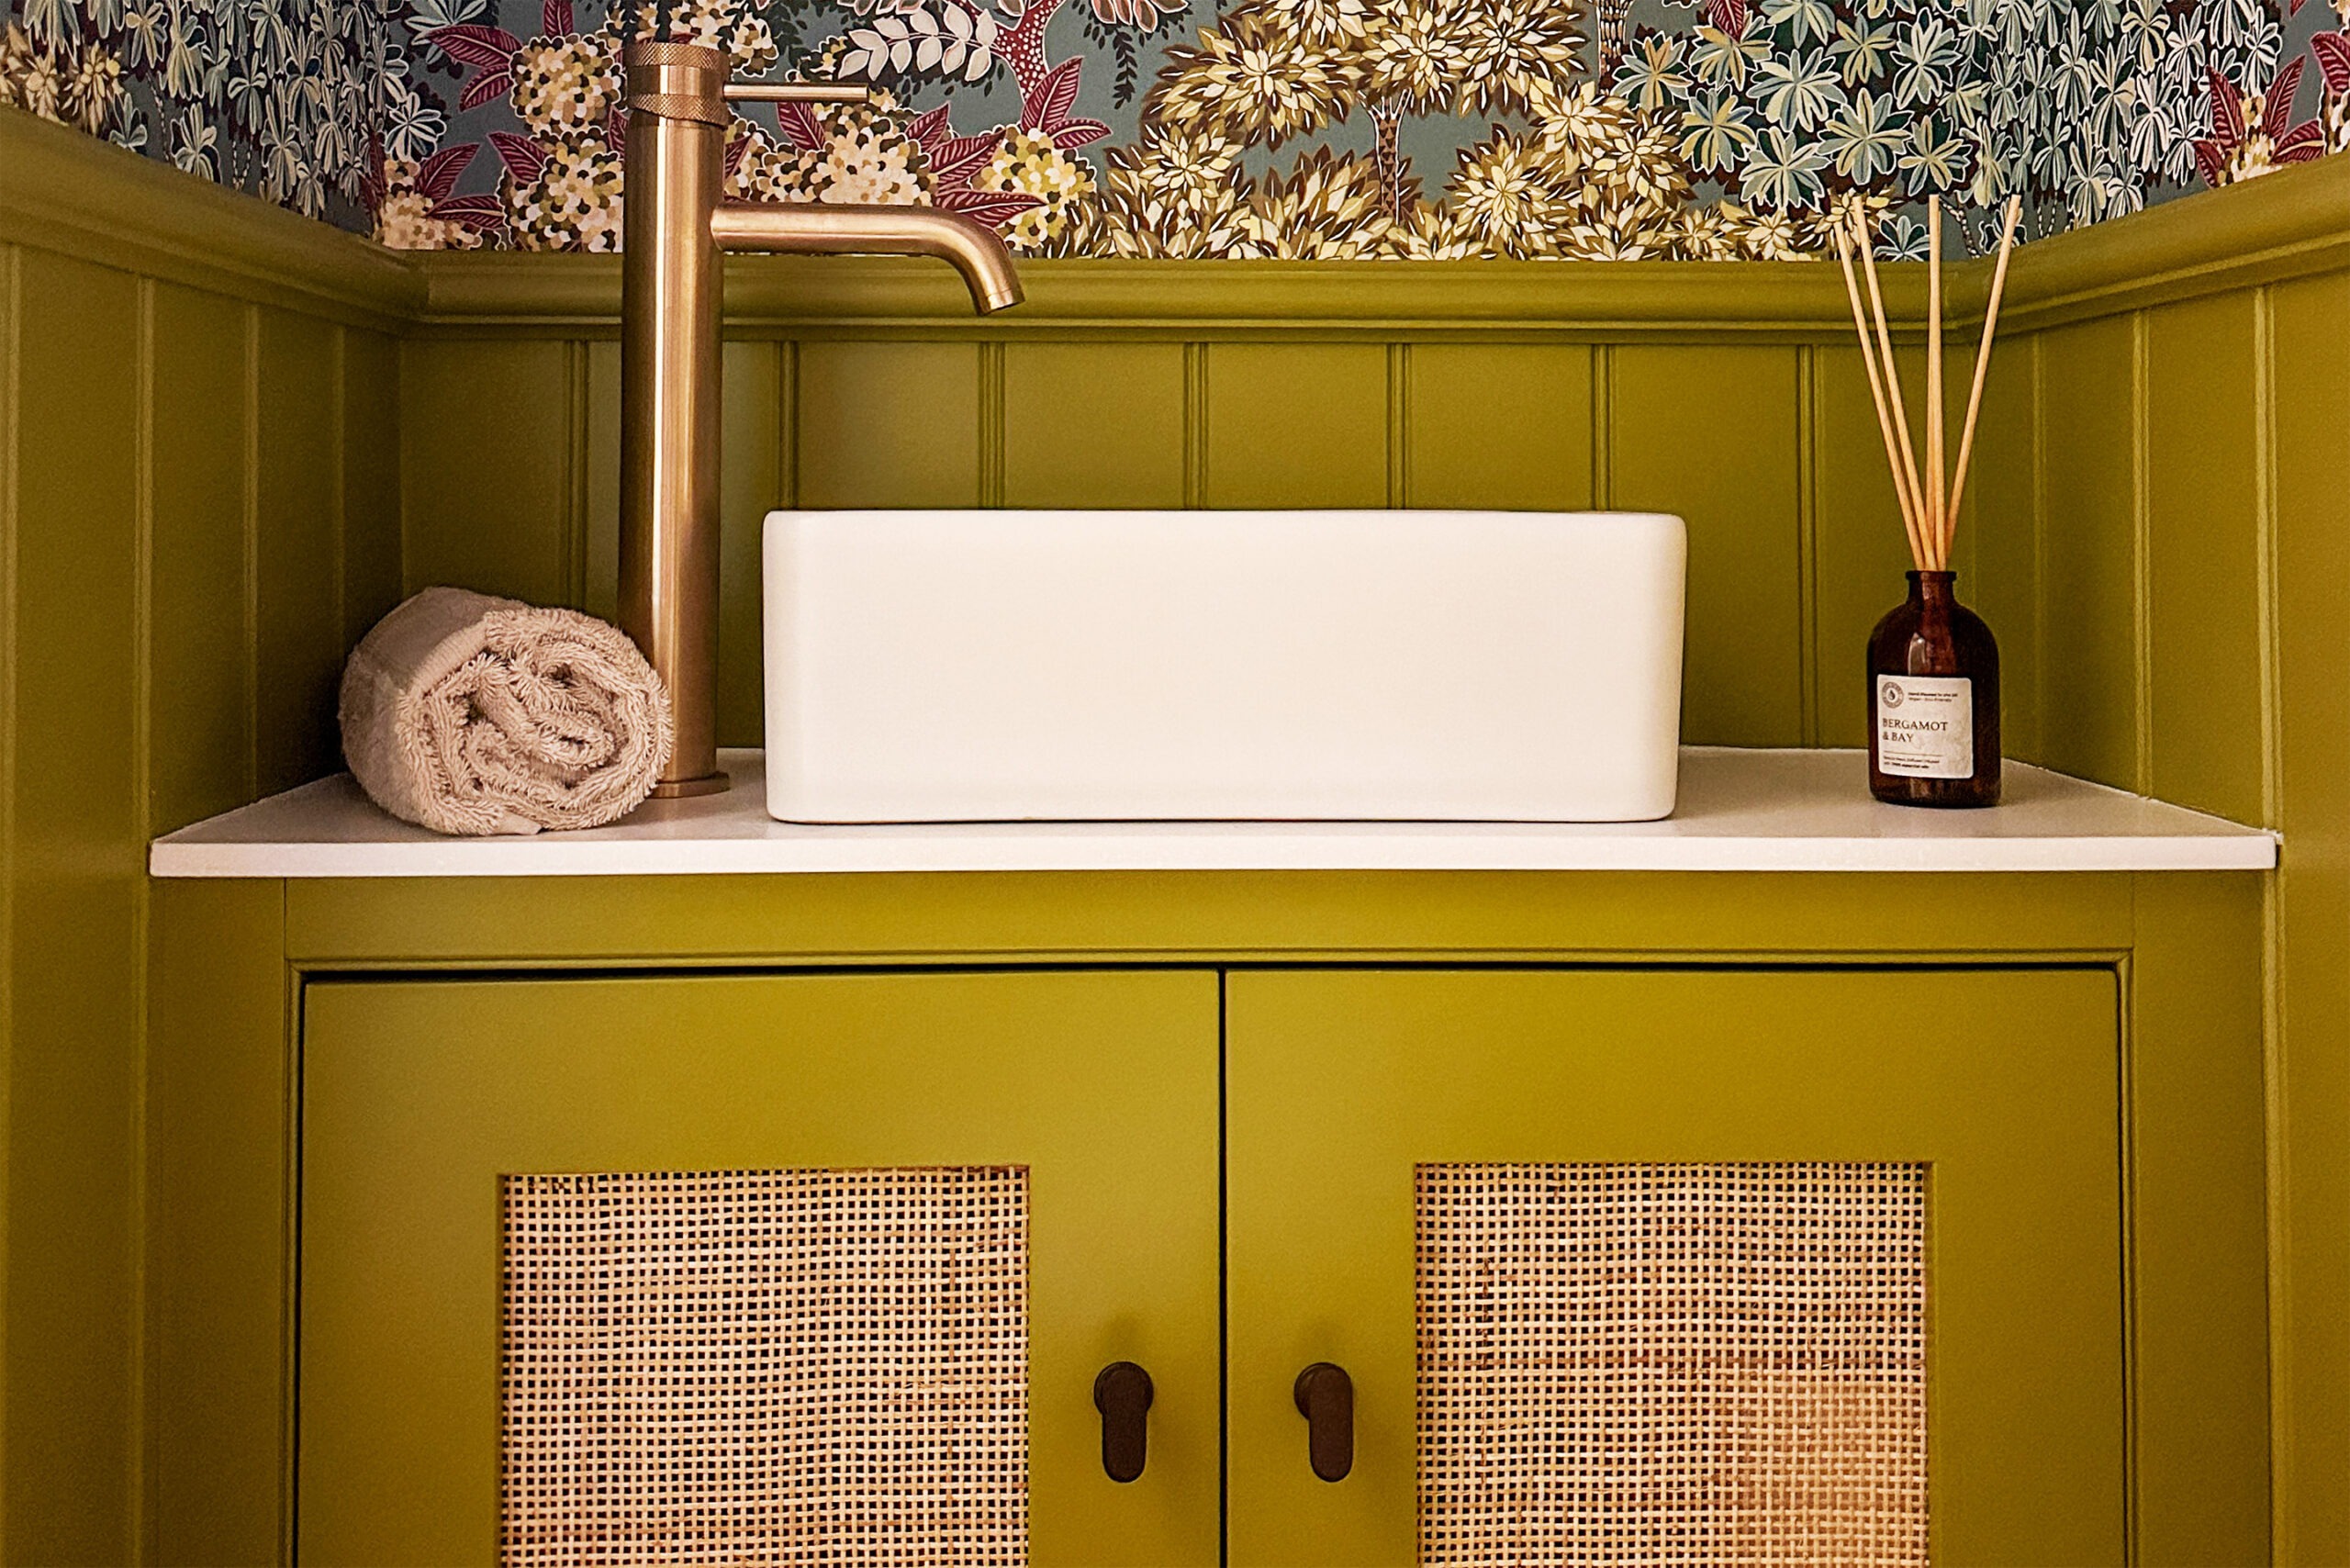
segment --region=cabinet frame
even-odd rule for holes
[[[2060,966],[2110,969],[2121,994],[2125,1544],[2132,1562],[2266,1561],[2270,1554],[2270,1297],[2279,1256],[2270,1223],[2266,1100],[2275,1069],[2262,944],[2270,877],[2255,873],[1923,874],[1187,872],[159,882],[152,935],[146,1406],[149,1556],[161,1561],[292,1562],[301,999],[311,979],[350,975],[496,976],[821,969],[1326,965]]]

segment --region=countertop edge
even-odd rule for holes
[[[2070,814],[2042,833],[1978,833],[1974,813],[1901,815],[1903,832],[1851,831],[1867,813],[1898,810],[1853,800],[1842,782],[1825,782],[1852,754],[1690,750],[1683,763],[1754,771],[1753,782],[1713,773],[1717,829],[1684,815],[1680,834],[1655,824],[1344,823],[978,823],[777,829],[756,807],[764,793],[740,785],[724,819],[678,819],[674,836],[535,835],[436,840],[381,817],[386,838],[368,838],[370,809],[340,779],[324,780],[160,838],[150,846],[149,873],[163,879],[445,879],[491,877],[1242,872],[1830,873],[2082,873],[2270,870],[2281,859],[2277,834],[2032,767],[2018,767],[2019,783],[2035,788],[2038,810]],[[731,753],[736,767],[758,766],[757,753]],[[2115,829],[2097,832],[2096,818],[2109,812]]]

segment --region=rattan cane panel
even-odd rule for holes
[[[1919,1164],[1793,1163],[1751,1164],[1427,1164],[1416,1168],[1419,1549],[1425,1564],[1925,1563],[1928,1551],[1926,1168]]]
[[[637,1563],[1016,1564],[1027,1557],[1026,1170],[1021,1167],[505,1176],[502,1180],[503,1246],[501,1556],[508,1565]]]

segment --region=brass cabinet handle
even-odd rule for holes
[[[1293,1403],[1309,1423],[1308,1448],[1310,1464],[1316,1477],[1328,1484],[1344,1480],[1350,1472],[1353,1456],[1353,1417],[1354,1395],[1350,1376],[1341,1368],[1330,1362],[1315,1362],[1300,1372],[1293,1386]]]
[[[1117,1483],[1132,1483],[1142,1474],[1147,1463],[1147,1417],[1156,1392],[1148,1372],[1136,1362],[1120,1361],[1105,1367],[1098,1373],[1093,1388],[1093,1403],[1102,1417],[1102,1465],[1109,1478]]]

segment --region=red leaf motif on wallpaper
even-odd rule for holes
[[[934,193],[935,204],[943,209],[957,213],[977,222],[992,227],[1000,227],[1027,209],[1041,205],[1041,198],[1025,194],[961,190],[941,190]]]
[[[2322,156],[2326,151],[2323,127],[2319,121],[2312,119],[2294,128],[2275,140],[2272,154],[2274,161],[2279,163],[2294,163],[2311,162]]]
[[[506,71],[485,71],[468,83],[461,94],[458,106],[461,110],[468,110],[497,98],[503,97],[510,92],[512,84],[511,73]]]
[[[437,203],[451,196],[457,181],[479,150],[479,143],[467,143],[444,148],[427,157],[420,166],[414,181],[417,191],[430,202]]]
[[[370,135],[366,163],[361,175],[361,196],[366,210],[371,214],[379,213],[387,195],[386,181],[386,154],[380,130]]]
[[[2246,126],[2243,117],[2242,103],[2232,85],[2215,69],[2207,69],[2207,73],[2214,141],[2224,154],[2241,144],[2245,135]]]
[[[1112,132],[1106,124],[1089,118],[1075,118],[1067,121],[1052,134],[1058,147],[1065,151],[1081,147],[1106,137]]]
[[[623,108],[616,106],[608,111],[605,122],[606,142],[616,155],[625,155],[629,118]]]
[[[931,156],[934,183],[942,187],[968,183],[969,176],[979,169],[1001,144],[998,135],[951,137]]]
[[[1067,122],[1079,95],[1081,57],[1072,57],[1051,70],[1024,99],[1021,129],[1052,135]]]
[[[542,35],[551,38],[559,38],[576,31],[571,0],[543,0],[542,17]]]
[[[1733,39],[1744,33],[1749,17],[1748,8],[1742,0],[1707,0],[1707,17],[1712,26]]]
[[[2227,153],[2215,141],[2206,139],[2198,139],[2192,143],[2199,171],[2208,186],[2217,187],[2224,182]]]
[[[2291,127],[2291,107],[2306,62],[2297,56],[2276,77],[2266,95],[2261,130],[2274,140],[2282,139]]]
[[[781,132],[797,148],[802,151],[815,151],[821,149],[825,140],[821,128],[810,106],[803,103],[782,103],[778,106],[778,121]]]
[[[526,136],[505,131],[490,131],[488,136],[501,161],[511,176],[518,181],[528,181],[540,176],[547,160],[547,153]]]
[[[2311,51],[2317,59],[2322,78],[2329,95],[2350,95],[2350,36],[2336,32],[2317,34],[2311,41]]]
[[[433,204],[430,209],[431,216],[458,222],[476,231],[502,229],[505,225],[506,215],[501,199],[496,195],[481,194],[452,197]]]
[[[952,135],[948,121],[952,104],[942,104],[920,115],[908,125],[907,134],[928,151],[934,151],[937,145]]]
[[[500,28],[479,24],[457,23],[427,29],[420,36],[458,63],[503,71],[510,70],[513,55],[520,48],[520,40]]]

